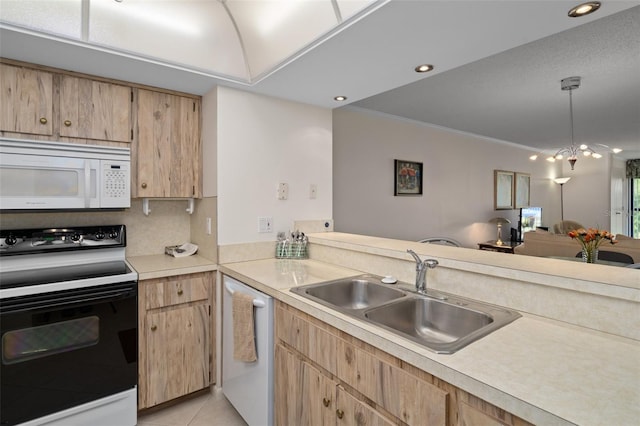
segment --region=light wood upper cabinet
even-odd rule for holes
[[[7,133],[9,137],[20,137],[47,136],[47,140],[75,142],[75,139],[90,140],[109,142],[132,143],[132,88],[122,85],[64,74],[60,74],[1,63],[0,68],[0,83],[2,94],[0,101],[0,130]]]
[[[60,137],[89,139],[118,142],[132,142],[132,91],[130,87],[66,75],[60,75]]]
[[[139,89],[137,103],[137,181],[134,186],[134,197],[201,197],[201,176],[200,103],[198,99]]]
[[[53,73],[4,64],[0,64],[0,131],[38,135],[53,135]]]
[[[213,297],[214,277],[212,272],[206,272],[140,281],[138,306],[139,314],[139,356],[138,405],[139,409],[148,408],[208,387],[212,382],[215,375],[215,357],[213,352],[215,344],[214,306]]]

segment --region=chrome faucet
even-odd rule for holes
[[[408,248],[407,252],[412,255],[416,262],[416,281],[415,285],[418,292],[422,294],[426,294],[427,290],[426,279],[426,273],[427,269],[433,269],[438,265],[438,261],[434,259],[427,259],[423,261],[420,258],[413,250],[409,249]]]

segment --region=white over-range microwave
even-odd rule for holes
[[[0,210],[99,209],[120,209],[130,207],[130,149],[126,148],[0,138]]]

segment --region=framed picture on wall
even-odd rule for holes
[[[515,172],[515,208],[530,207],[530,175],[528,174]]]
[[[422,195],[423,191],[422,187],[423,163],[396,159],[394,162],[394,195],[397,196],[411,195],[413,196]]]
[[[494,170],[494,206],[495,210],[508,210],[514,208],[514,172],[498,170]]]

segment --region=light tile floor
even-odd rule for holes
[[[138,417],[138,426],[244,426],[247,425],[234,408],[227,400],[221,390],[212,389],[210,393],[199,396],[169,407],[147,414],[143,414]]]

